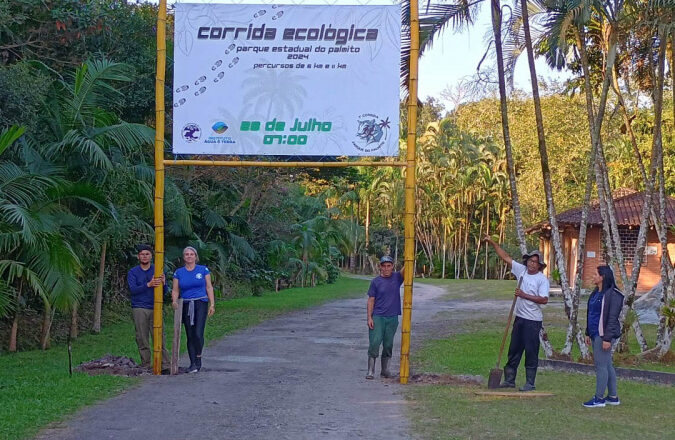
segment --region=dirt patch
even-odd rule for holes
[[[667,352],[665,356],[659,358],[657,351],[653,350],[635,355],[627,354],[614,354],[618,359],[620,365],[623,365],[631,367],[638,367],[642,365],[646,362],[659,364],[669,366],[675,366],[675,353],[672,351]]]
[[[484,380],[481,376],[461,375],[437,374],[428,374],[416,374],[410,377],[409,383],[413,384],[432,385],[443,385],[468,386],[483,385]]]
[[[80,364],[75,370],[79,372],[84,372],[91,375],[99,375],[103,374],[123,376],[137,376],[151,373],[148,369],[140,366],[131,358],[124,356],[115,356],[108,354],[100,358]]]

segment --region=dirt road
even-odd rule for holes
[[[337,301],[315,308],[283,316],[211,343],[204,351],[204,368],[200,373],[175,376],[149,377],[140,385],[118,396],[85,409],[66,421],[42,431],[37,438],[56,440],[122,439],[127,440],[244,439],[406,439],[411,438],[401,386],[381,379],[365,380],[368,340],[365,318],[365,295],[361,299]],[[441,288],[416,283],[413,307],[413,339],[417,329],[421,330],[437,311],[450,307],[450,303],[434,301],[446,292]],[[398,371],[399,332],[395,346],[393,371]]]

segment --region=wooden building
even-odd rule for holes
[[[637,242],[641,212],[644,201],[644,193],[628,189],[619,189],[613,195],[622,247],[628,273],[632,272],[632,264]],[[582,279],[583,287],[589,287],[592,283],[592,276],[597,266],[605,264],[606,259],[603,236],[602,219],[597,201],[591,204],[589,212],[587,235],[585,250],[586,254]],[[561,213],[557,217],[565,258],[567,273],[572,286],[576,275],[577,248],[582,207],[578,207]],[[646,292],[660,281],[660,261],[662,252],[656,231],[650,222],[644,258],[638,281],[637,292]],[[525,231],[529,234],[536,233],[540,236],[540,249],[548,265],[544,273],[550,278],[555,265],[554,250],[551,240],[551,226],[547,220],[534,226]],[[668,250],[671,262],[675,261],[675,235],[672,230],[675,223],[675,199],[667,196],[666,216],[668,224]],[[616,276],[617,282],[620,283],[620,277]]]

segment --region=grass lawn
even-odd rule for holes
[[[60,420],[84,406],[113,395],[139,382],[137,378],[102,376],[91,376],[76,372],[69,378],[66,346],[57,345],[47,351],[32,351],[0,356],[0,405],[5,416],[0,418],[0,439],[9,440],[29,438],[48,423]],[[368,289],[368,281],[341,277],[335,284],[303,289],[297,288],[285,290],[278,293],[267,293],[260,297],[249,297],[216,302],[216,315],[208,319],[205,335],[207,342],[239,329],[257,324],[265,320],[284,313],[318,305],[331,300],[362,296]],[[140,362],[134,336],[133,322],[129,321],[105,327],[100,335],[86,334],[73,342],[73,359],[74,365],[100,357],[107,353],[130,356]],[[173,313],[167,305],[165,312],[165,321],[171,326]],[[170,331],[166,326],[167,346],[170,347]]]
[[[415,403],[410,409],[414,432],[421,438],[436,439],[614,439],[659,439],[672,438],[675,427],[675,420],[672,416],[673,387],[643,384],[627,381],[619,381],[620,406],[590,409],[582,407],[581,403],[591,397],[594,391],[595,377],[591,376],[545,371],[538,371],[537,390],[556,393],[554,397],[527,399],[497,399],[473,394],[486,388],[467,386],[414,385],[406,388],[407,397]],[[419,350],[413,353],[412,367],[415,373],[439,373],[480,375],[487,379],[490,369],[494,368],[508,308],[496,316],[467,317],[459,333],[453,333],[441,339],[429,341]],[[440,282],[449,290],[448,298],[461,299],[471,291],[471,299],[489,299],[497,290],[491,290],[484,296],[478,293],[487,289],[479,285],[484,281],[458,282],[456,292],[454,280]],[[551,319],[547,325],[550,338],[555,348],[560,349],[564,336],[564,319]],[[640,365],[641,368],[675,371],[673,366]],[[645,325],[645,332],[653,341],[654,327]],[[524,369],[521,365],[517,382],[520,386],[524,381]],[[544,314],[563,313],[562,309],[550,307]]]
[[[500,299],[511,300],[516,284],[516,280],[475,280],[453,279],[415,278],[415,283],[422,283],[446,288],[447,293],[447,299]]]

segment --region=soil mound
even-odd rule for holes
[[[80,364],[76,369],[76,371],[83,372],[93,375],[98,375],[103,374],[125,376],[138,376],[144,374],[149,374],[149,370],[140,366],[131,358],[124,356],[115,356],[108,354],[100,358]]]
[[[416,374],[411,376],[409,382],[416,384],[450,385],[457,385],[461,386],[472,385],[483,385],[483,379],[481,376],[461,375],[437,374]]]

